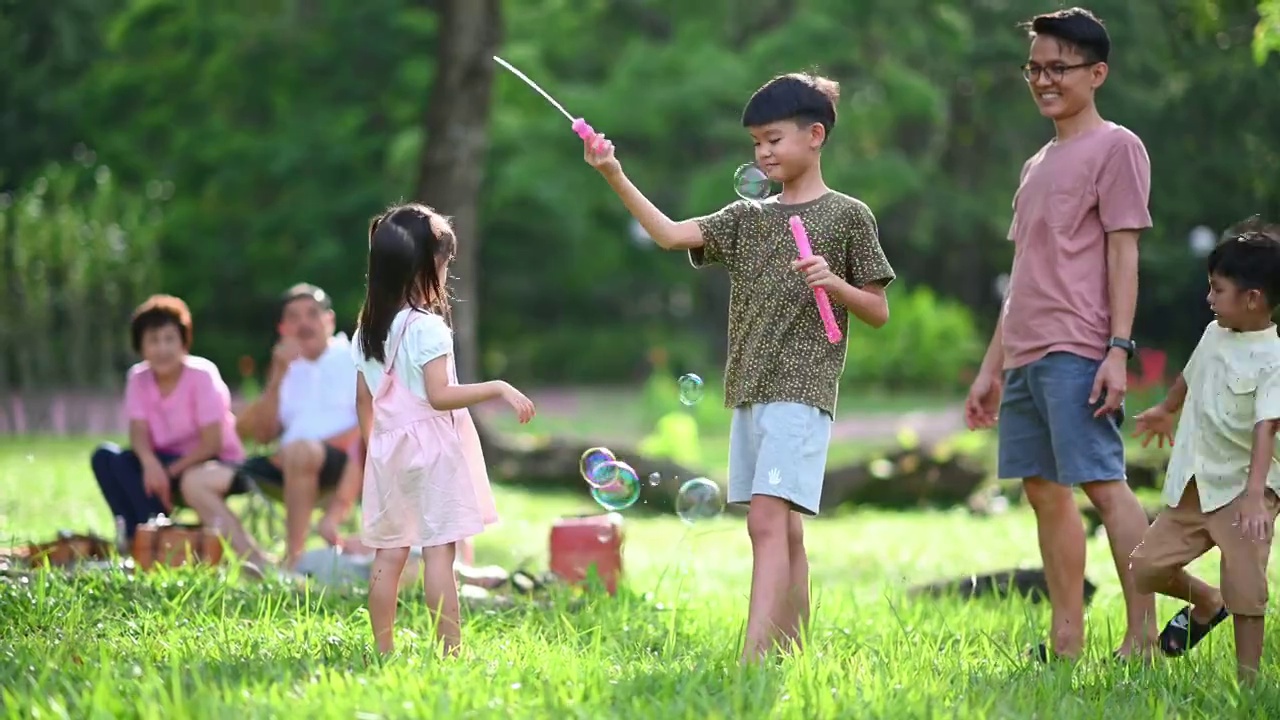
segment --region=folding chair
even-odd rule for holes
[[[250,473],[241,471],[246,487],[240,516],[245,529],[264,541],[271,547],[278,548],[284,545],[286,539],[283,487],[273,482],[266,482]],[[264,445],[246,446],[246,450],[250,456],[258,455],[267,456],[274,454],[276,445]],[[324,508],[332,499],[335,489],[330,488],[319,491],[314,509]],[[359,516],[354,514],[345,524],[349,524]]]

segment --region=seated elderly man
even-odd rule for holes
[[[237,467],[210,464],[184,474],[180,487],[185,502],[199,514],[204,524],[221,528],[228,536],[233,549],[248,561],[260,566],[271,563],[226,505],[226,497],[247,491],[249,478],[260,485],[273,484],[281,488],[286,514],[286,553],[281,565],[291,571],[303,553],[311,527],[311,518],[321,492],[333,491],[318,532],[333,545],[339,541],[337,526],[349,515],[360,494],[363,464],[356,407],[356,373],[345,334],[335,334],[335,317],[328,294],[309,283],[291,287],[283,297],[277,341],[263,394],[237,416],[236,430],[240,436],[264,444],[280,441],[274,455],[251,457]]]

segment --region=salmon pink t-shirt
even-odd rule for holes
[[[166,396],[161,393],[154,374],[146,362],[137,363],[128,372],[125,393],[125,409],[129,421],[146,421],[153,451],[182,456],[199,447],[201,427],[217,422],[222,424],[222,447],[217,458],[227,462],[241,462],[245,456],[242,444],[235,430],[235,418],[231,411],[230,393],[216,366],[205,358],[188,355],[185,360],[182,372],[174,388]]]
[[[1058,350],[1097,360],[1103,359],[1111,332],[1111,313],[1107,274],[1106,233],[1124,230],[1144,230],[1152,227],[1149,210],[1150,164],[1144,145],[1133,132],[1109,122],[1063,142],[1051,141],[1025,163],[1013,203],[1014,215],[1008,237],[1016,246],[1002,328],[1005,370],[1024,366]]]

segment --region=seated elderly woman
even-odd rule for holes
[[[131,324],[132,347],[143,359],[128,370],[123,402],[129,423],[129,450],[110,443],[97,447],[90,465],[112,513],[123,520],[125,532],[131,540],[138,525],[161,513],[172,513],[181,477],[186,471],[209,462],[242,463],[245,453],[235,429],[228,388],[215,365],[207,359],[189,354],[192,338],[192,322],[189,309],[181,299],[167,295],[153,295],[134,311]]]

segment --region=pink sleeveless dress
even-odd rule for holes
[[[362,504],[364,545],[374,548],[432,547],[448,544],[480,534],[486,527],[499,521],[476,428],[468,410],[439,411],[408,389],[394,372],[398,351],[410,324],[420,315],[412,311],[388,354],[383,376],[373,400],[373,425],[366,454]],[[452,353],[447,357],[450,383],[458,383]]]

